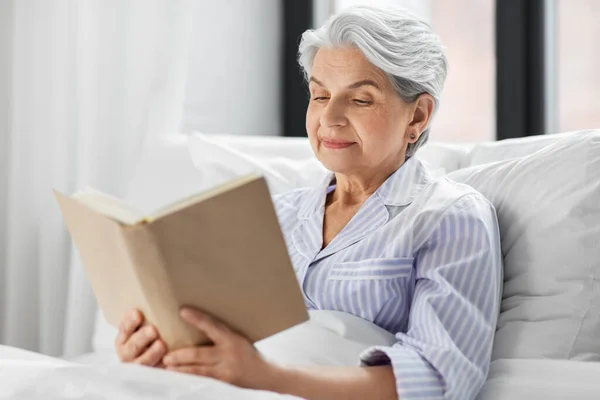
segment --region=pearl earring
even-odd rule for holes
[[[414,133],[411,133],[409,137],[414,140],[416,137]]]

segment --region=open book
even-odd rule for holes
[[[69,197],[54,191],[69,231],[79,251],[99,304],[108,322],[117,327],[125,314],[134,307],[140,309],[148,321],[156,326],[170,349],[206,343],[206,337],[186,324],[179,316],[179,309],[185,305],[194,306],[216,317],[254,342],[307,320],[308,316],[301,291],[292,266],[265,180],[257,175],[250,175],[227,183],[208,191],[172,204],[147,216],[115,198],[94,190],[86,190]]]

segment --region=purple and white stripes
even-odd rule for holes
[[[486,379],[489,366],[492,346],[499,308],[502,279],[502,262],[498,225],[494,208],[483,196],[467,186],[444,179],[433,180],[419,160],[411,158],[398,170],[369,198],[343,230],[322,251],[322,229],[325,198],[332,175],[315,188],[295,190],[276,197],[275,204],[291,258],[309,309],[324,309],[342,311],[362,317],[395,334],[398,340],[394,346],[368,349],[361,357],[362,365],[392,364],[395,373],[398,396],[402,399],[474,399]]]

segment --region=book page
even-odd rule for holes
[[[89,187],[72,195],[71,197],[81,202],[93,210],[101,214],[127,225],[135,225],[145,221],[150,222],[170,214],[204,200],[236,188],[261,177],[257,174],[249,174],[230,181],[200,193],[178,201],[161,208],[149,215],[144,215],[143,212],[115,197]]]
[[[89,187],[74,194],[71,197],[81,202],[93,210],[101,214],[127,225],[136,225],[145,219],[144,215],[134,207],[113,196],[107,194]]]

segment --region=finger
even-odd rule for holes
[[[121,322],[119,330],[119,334],[117,335],[116,342],[118,344],[124,344],[128,339],[142,324],[144,319],[142,314],[138,309],[133,309],[125,316]]]
[[[159,339],[153,342],[137,359],[135,359],[134,363],[142,365],[151,366],[155,366],[159,364],[167,352],[166,345]]]
[[[141,328],[136,331],[122,347],[122,353],[123,359],[128,360],[133,360],[137,358],[154,340],[158,338],[157,329],[150,325]]]
[[[173,371],[182,373],[195,375],[213,378],[217,379],[214,368],[209,366],[195,366],[185,366],[167,367],[166,370]]]
[[[218,343],[223,341],[231,331],[226,325],[209,315],[201,312],[193,308],[185,307],[180,312],[181,317],[189,324],[199,330],[205,333],[208,338],[214,343]]]
[[[213,365],[220,361],[219,350],[213,346],[202,346],[198,347],[186,348],[173,351],[167,354],[163,359],[163,363],[167,366],[198,365]]]

